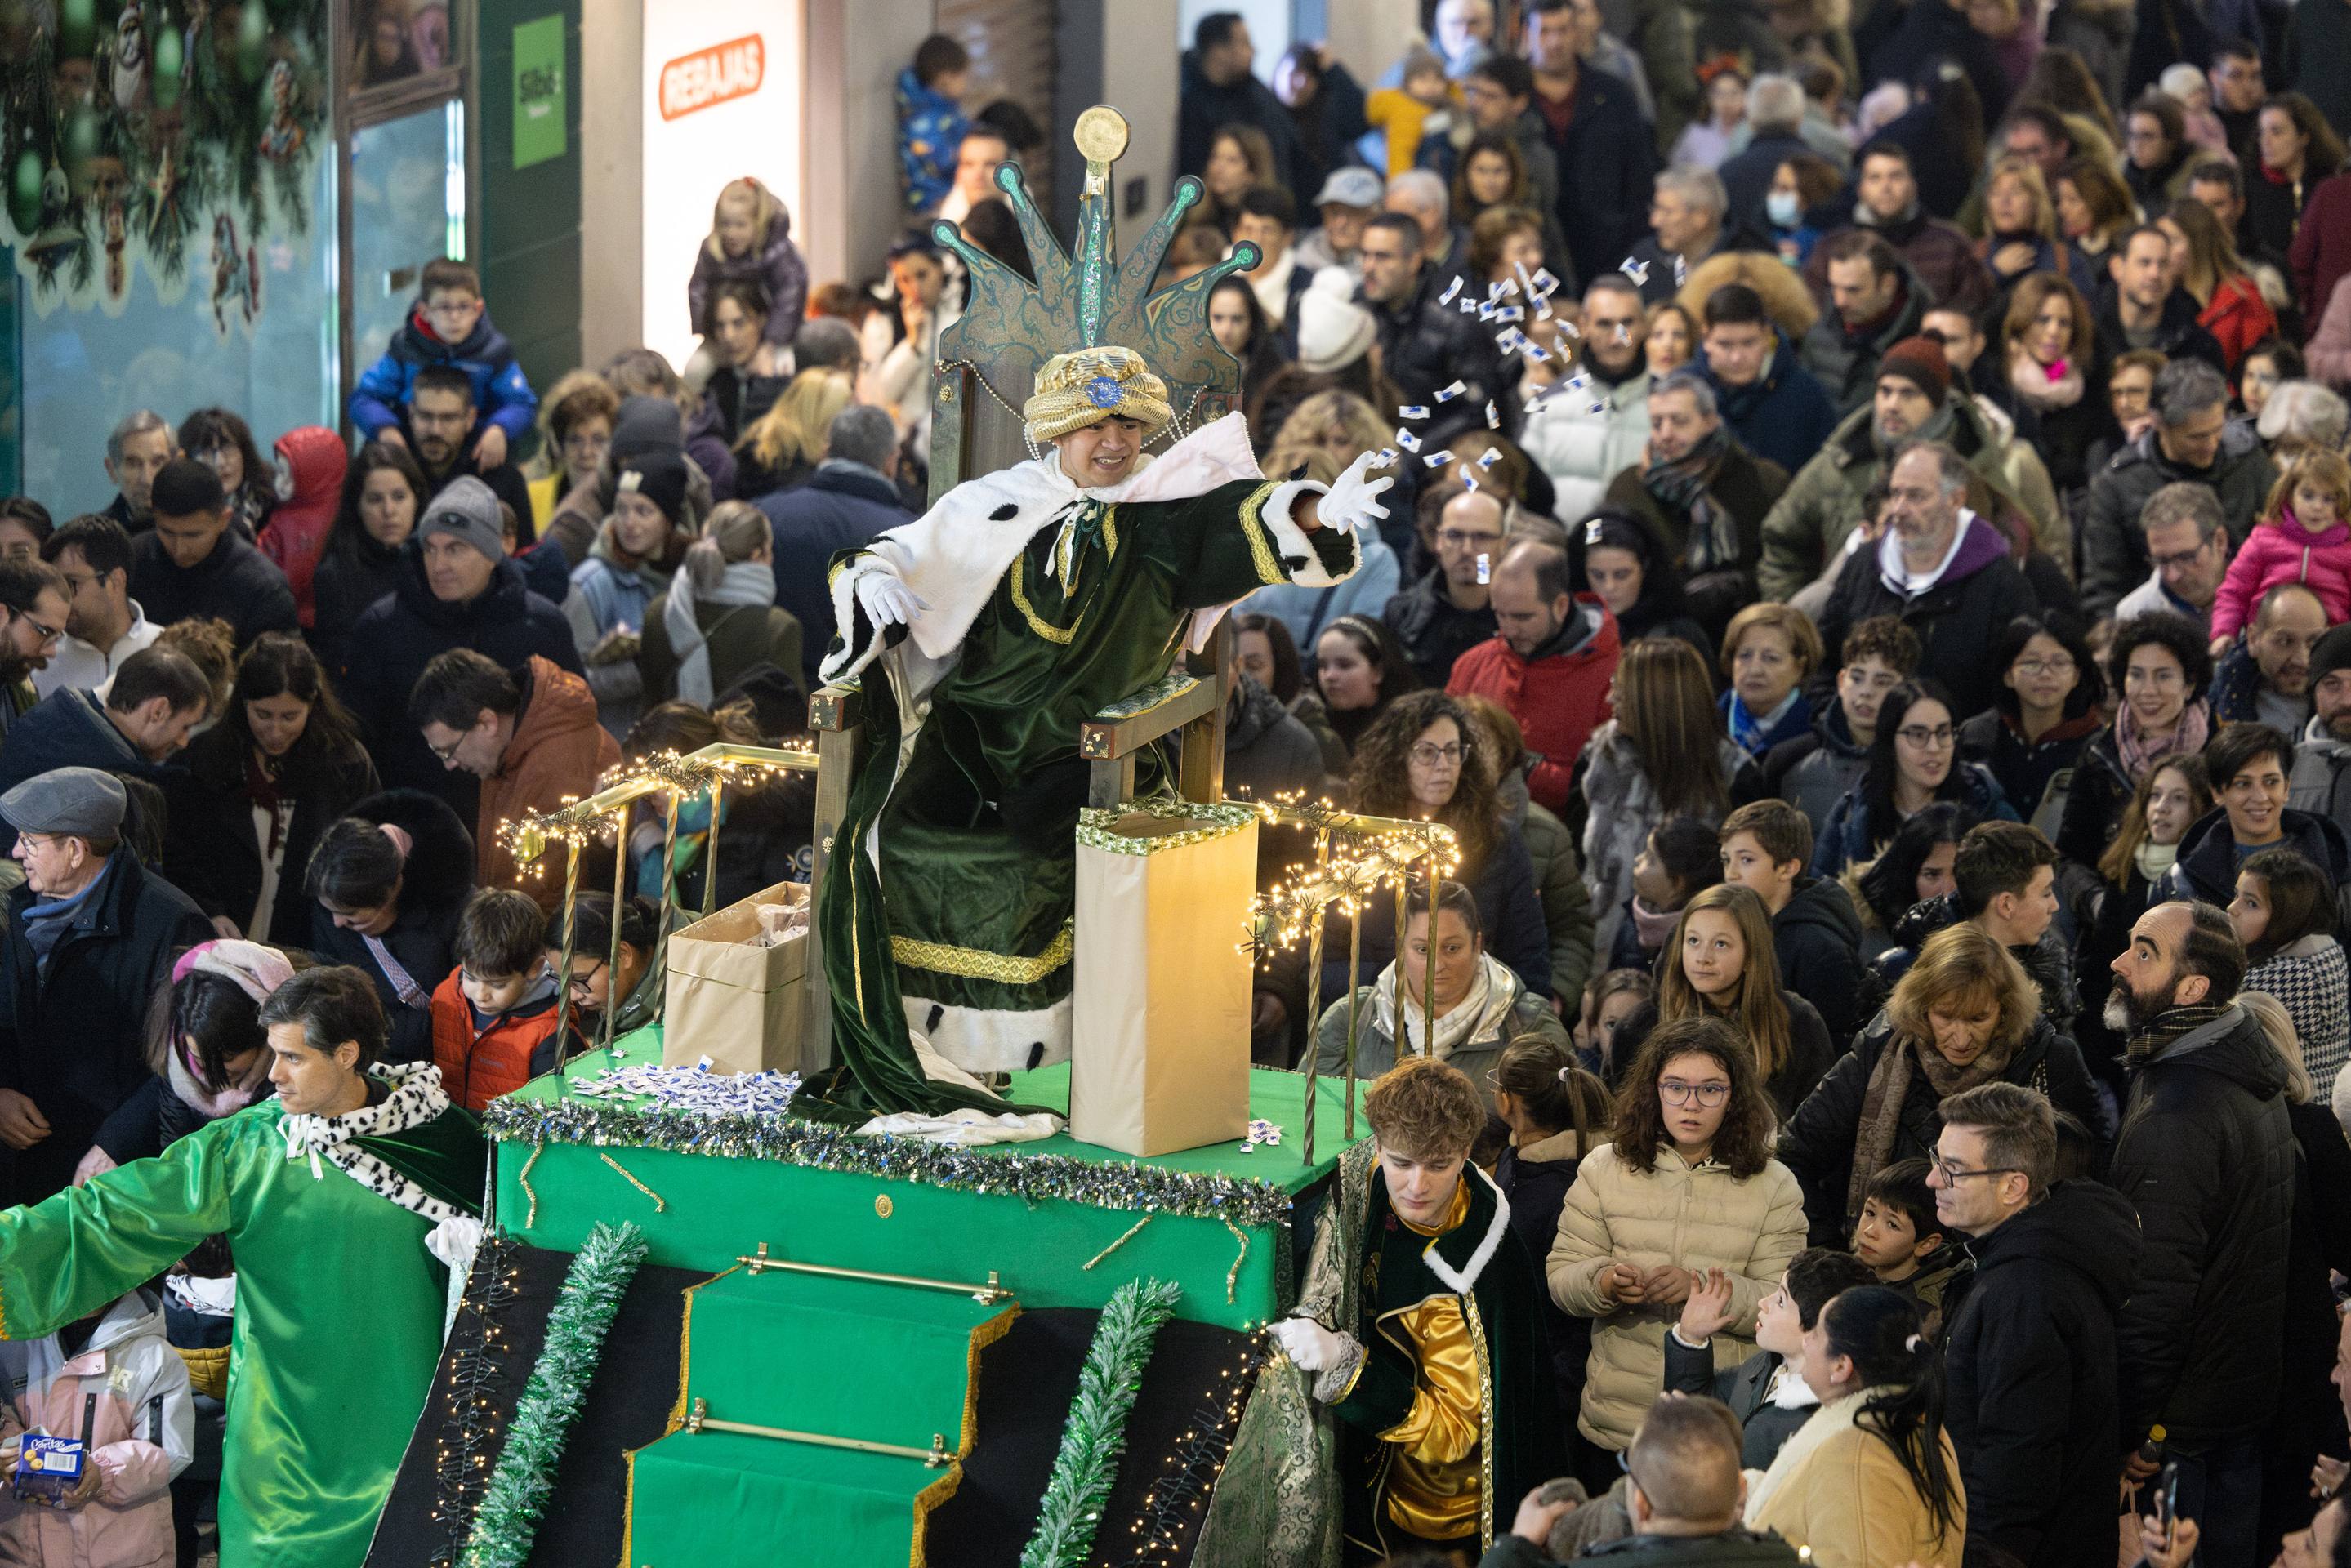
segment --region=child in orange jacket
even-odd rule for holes
[[[477,1114],[495,1099],[556,1066],[561,1058],[555,1038],[558,1010],[557,978],[547,961],[540,940],[544,919],[533,898],[513,888],[477,889],[461,912],[454,947],[458,964],[434,992],[431,1012],[434,1060],[449,1099]]]

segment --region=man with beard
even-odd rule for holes
[[[2262,1478],[2260,1436],[2278,1407],[2297,1151],[2286,1107],[2287,1070],[2254,1017],[2234,1002],[2248,962],[2225,911],[2209,902],[2160,902],[2135,922],[2127,950],[2116,960],[2105,1023],[2127,1042],[2129,1088],[2108,1181],[2138,1210],[2142,1246],[2137,1277],[2118,1319],[2125,1475],[2138,1481],[2158,1469],[2136,1450],[2161,1426],[2165,1459],[2178,1466],[2178,1514],[2203,1527],[2202,1563],[2252,1564]]]
[[[0,560],[0,742],[16,721],[38,701],[32,673],[46,668],[65,633],[68,614],[67,584],[54,567],[38,561]]]
[[[1832,307],[1822,314],[1805,336],[1800,349],[1802,362],[1835,402],[1840,417],[1849,415],[1871,397],[1882,359],[1894,345],[1918,333],[1928,304],[1923,284],[1884,240],[1864,232],[1835,240],[1827,264]]]
[[[1460,655],[1496,635],[1496,619],[1489,602],[1491,584],[1506,535],[1506,514],[1500,499],[1487,490],[1465,491],[1444,504],[1436,536],[1438,565],[1411,587],[1388,598],[1382,616],[1408,654],[1416,674],[1424,684],[1443,686]]]
[[[2288,583],[2271,589],[2259,602],[2254,617],[2235,646],[2216,664],[2210,692],[2211,717],[2215,725],[2257,722],[2290,736],[2302,731],[2309,712],[2310,657],[2327,628],[2326,613],[2314,592],[2300,583]]]
[[[2194,296],[2178,283],[2171,264],[2169,241],[2162,230],[2150,223],[2131,231],[2108,253],[2107,268],[2112,287],[2101,289],[2095,332],[2100,362],[2109,361],[2130,349],[2154,349],[2174,362],[2193,358],[2222,371],[2227,366],[2218,341],[2199,323],[2199,306]]]
[[[1942,345],[1920,335],[1895,344],[1881,359],[1871,403],[1844,417],[1824,445],[1805,462],[1762,524],[1759,583],[1764,597],[1788,601],[1818,579],[1834,581],[1864,519],[1865,499],[1885,472],[1886,456],[1903,441],[1919,439],[1945,441],[1997,499],[2026,518],[2038,545],[2058,560],[2071,559],[2070,536],[2045,467],[2029,445],[2010,440],[1962,385],[1955,389]]]
[[[2301,735],[2289,780],[2289,807],[2329,818],[2351,834],[2351,624],[2332,628],[2318,639],[2309,657],[2308,678],[2315,711]]]
[[[488,485],[496,499],[510,507],[520,524],[523,543],[530,543],[533,512],[527,482],[511,462],[483,471],[470,452],[477,414],[473,383],[465,371],[454,366],[428,365],[417,369],[408,401],[402,410],[400,429],[426,481],[426,503],[460,477],[474,476]]]
[[[1762,519],[1789,485],[1788,474],[1779,464],[1752,456],[1733,441],[1720,416],[1712,388],[1695,373],[1679,370],[1654,387],[1649,396],[1650,438],[1640,462],[1620,472],[1606,493],[1606,504],[1636,515],[1662,539],[1684,579],[1692,616],[1717,639],[1734,613],[1755,599]]]
[[[1965,233],[1950,223],[1927,215],[1919,205],[1917,182],[1907,151],[1892,141],[1878,141],[1865,149],[1861,158],[1853,212],[1854,225],[1825,235],[1806,261],[1802,275],[1824,312],[1832,306],[1827,265],[1840,236],[1857,232],[1872,232],[1898,252],[1928,291],[1935,303],[1979,312],[1993,298],[1993,282]]]
[[[1468,651],[1456,662],[1446,690],[1453,696],[1484,695],[1501,704],[1520,725],[1527,750],[1540,759],[1527,772],[1530,796],[1554,813],[1565,809],[1573,771],[1592,732],[1611,716],[1611,690],[1622,650],[1616,624],[1595,595],[1571,593],[1566,552],[1531,538],[1513,546],[1494,574],[1490,600],[1498,628],[1495,638]]]
[[[1649,434],[1647,402],[1652,384],[1646,359],[1646,321],[1640,292],[1625,274],[1607,271],[1591,281],[1583,295],[1583,321],[1575,372],[1585,383],[1551,394],[1529,409],[1521,441],[1530,457],[1551,477],[1556,492],[1556,516],[1578,520],[1596,507],[1613,477],[1639,461]]]

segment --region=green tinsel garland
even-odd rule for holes
[[[1159,1328],[1173,1314],[1182,1288],[1172,1282],[1132,1281],[1115,1293],[1102,1313],[1041,1502],[1040,1521],[1024,1551],[1020,1568],[1076,1568],[1086,1561],[1125,1445],[1125,1427]]]
[[[570,1265],[547,1325],[545,1342],[519,1401],[460,1560],[461,1568],[518,1568],[528,1558],[571,1423],[577,1417],[601,1357],[602,1344],[629,1283],[646,1256],[647,1244],[637,1227],[625,1221],[616,1229],[601,1224],[593,1228]]]

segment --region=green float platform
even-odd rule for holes
[[[1285,1308],[1295,1265],[1290,1201],[1328,1178],[1344,1145],[1345,1084],[1327,1078],[1318,1084],[1315,1164],[1301,1160],[1302,1075],[1259,1068],[1250,1075],[1250,1115],[1280,1127],[1282,1142],[1245,1152],[1234,1142],[1142,1160],[1067,1137],[957,1152],[952,1179],[941,1184],[935,1150],[899,1139],[851,1139],[797,1122],[715,1153],[648,1146],[683,1142],[674,1128],[653,1131],[626,1101],[580,1099],[569,1088],[612,1067],[611,1055],[593,1052],[496,1104],[487,1121],[496,1142],[495,1220],[499,1229],[537,1247],[576,1251],[595,1222],[633,1221],[646,1232],[653,1263],[720,1272],[766,1243],[774,1257],[834,1267],[983,1284],[993,1273],[1024,1307],[1102,1307],[1123,1283],[1150,1276],[1183,1284],[1182,1315],[1235,1329],[1260,1324]],[[1069,1067],[1012,1075],[1011,1100],[1066,1109]],[[658,1025],[619,1041],[625,1064],[660,1061]],[[1367,1137],[1358,1084],[1354,1132]]]

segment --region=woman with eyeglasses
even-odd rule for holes
[[[2106,674],[2122,699],[2112,722],[2092,737],[2079,755],[2054,842],[2063,855],[2080,865],[2097,867],[2116,837],[2126,810],[2151,772],[2168,758],[2199,754],[2211,731],[2206,694],[2213,672],[2203,630],[2187,617],[2166,610],[2137,616],[2119,626],[2106,655]]]
[[[394,789],[362,799],[326,829],[309,857],[303,885],[314,907],[308,948],[326,964],[356,966],[373,982],[388,1023],[385,1061],[432,1062],[431,995],[455,966],[454,946],[457,919],[475,886],[475,854],[472,833],[448,805],[421,791]]]
[[[1467,887],[1449,880],[1439,885],[1433,929],[1425,883],[1418,885],[1409,900],[1404,953],[1351,995],[1342,991],[1322,1014],[1316,1032],[1317,1072],[1333,1076],[1344,1074],[1351,1005],[1355,1022],[1354,1077],[1377,1078],[1405,1056],[1429,1055],[1457,1066],[1471,1079],[1490,1111],[1497,1108],[1495,1069],[1508,1050],[1523,1042],[1541,1042],[1564,1056],[1571,1049],[1566,1030],[1543,996],[1531,992],[1517,974],[1488,953],[1476,899]],[[1366,936],[1374,923],[1392,922],[1387,909],[1377,903],[1365,916]]]
[[[1614,1140],[1585,1156],[1565,1201],[1546,1269],[1552,1296],[1563,1312],[1593,1321],[1593,1346],[1577,1428],[1592,1446],[1583,1479],[1598,1493],[1618,1474],[1618,1459],[1663,1387],[1665,1331],[1706,1271],[1719,1269],[1731,1278],[1731,1303],[1725,1330],[1712,1339],[1717,1367],[1735,1367],[1752,1352],[1758,1308],[1804,1243],[1801,1189],[1793,1174],[1771,1157],[1773,1114],[1749,1046],[1729,1023],[1708,1015],[1657,1025],[1628,1071],[1614,1106]]]
[[[656,1020],[661,1011],[664,971],[653,962],[659,940],[658,909],[653,901],[643,896],[632,897],[622,907],[617,962],[613,961],[613,901],[609,894],[582,894],[576,899],[570,966],[567,982],[573,1028],[583,1043],[601,1040],[605,1012],[616,994],[622,1001],[611,1023],[615,1040]],[[549,916],[543,939],[550,969],[561,969],[565,916],[559,909]]]
[[[1967,1508],[1957,1453],[1944,1425],[1945,1386],[1940,1354],[1923,1333],[1917,1306],[1894,1290],[1874,1284],[1844,1291],[1829,1302],[1803,1339],[1804,1380],[1823,1401],[1821,1409],[1794,1434],[1747,1494],[1744,1522],[1750,1531],[1776,1531],[1784,1540],[1807,1545],[1816,1568],[1865,1568],[1912,1562],[1959,1563],[1966,1544]]]
[[[1724,883],[1703,889],[1686,904],[1667,949],[1672,960],[1660,967],[1657,1003],[1662,1022],[1701,1016],[1719,1017],[1733,1024],[1751,1047],[1758,1071],[1781,1121],[1792,1116],[1836,1060],[1836,1048],[1820,1012],[1809,1000],[1782,987],[1770,914],[1760,897],[1745,887]]]
[[[1508,830],[1491,773],[1475,754],[1477,729],[1460,702],[1439,691],[1419,691],[1396,699],[1364,735],[1356,750],[1351,789],[1353,807],[1367,815],[1435,821],[1453,829],[1460,859],[1451,879],[1468,888],[1486,948],[1546,1010],[1552,994],[1549,937],[1528,852],[1520,837]],[[1379,905],[1364,915],[1358,974],[1377,974],[1395,957],[1393,908]],[[1325,936],[1322,995],[1343,1000],[1350,983],[1344,917],[1332,913]]]
[[[2105,683],[2087,646],[2070,618],[2040,612],[2014,618],[1992,644],[1991,661],[2001,673],[1994,707],[1968,719],[1959,729],[1959,756],[1988,767],[2018,813],[2053,841],[2061,825],[2065,796],[2057,781],[2074,768],[2085,745],[2104,726]]]
[[[1832,809],[1820,835],[1811,869],[1814,876],[1840,877],[1848,867],[1872,862],[1906,821],[1933,803],[1957,801],[1982,819],[2017,820],[2016,813],[1994,775],[1983,764],[1959,760],[1957,723],[1948,693],[1938,682],[1922,679],[1897,686],[1884,701],[1863,777]]]
[[[2104,1125],[2092,1084],[2076,1044],[2043,1013],[2040,990],[2007,949],[1972,922],[1960,922],[1929,936],[1882,1012],[1862,1031],[1797,1110],[1779,1138],[1779,1154],[1802,1182],[1813,1239],[1822,1245],[1842,1244],[1851,1232],[1872,1179],[1886,1168],[1907,1158],[1933,1157],[1942,1127],[1940,1106],[1952,1096],[1988,1082],[2007,1082],[2032,1088],[2090,1128]]]

